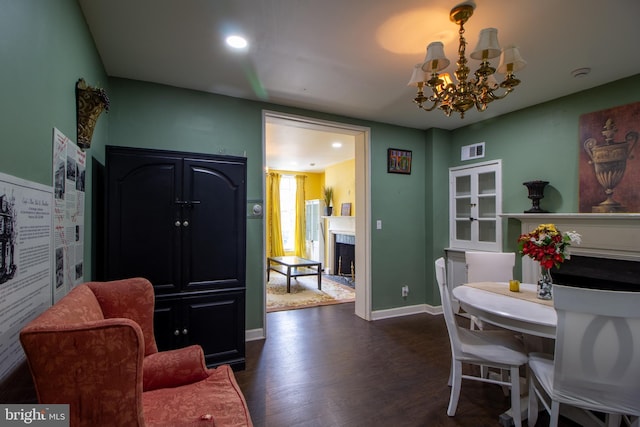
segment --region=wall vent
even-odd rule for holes
[[[485,154],[485,141],[480,143],[464,146],[461,149],[461,159],[462,161],[474,159],[483,158]]]

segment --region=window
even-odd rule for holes
[[[295,176],[291,175],[282,175],[280,185],[280,196],[281,224],[284,250],[290,252],[295,250],[295,232],[296,210],[296,183]]]

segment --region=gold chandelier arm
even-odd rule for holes
[[[500,95],[498,95],[492,91],[490,93],[491,100],[498,100],[503,99],[511,93],[515,89],[512,87],[508,87],[510,88],[506,88],[506,90],[504,94]]]
[[[436,99],[430,99],[430,98],[428,99],[434,103],[429,107],[428,108],[421,104],[419,107],[420,108],[426,111],[432,111],[439,105],[439,101]]]

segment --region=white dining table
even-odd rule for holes
[[[460,305],[466,312],[475,316],[485,322],[504,328],[530,335],[554,339],[556,334],[557,315],[552,305],[548,305],[512,296],[481,289],[472,284],[467,285],[463,284],[453,288],[452,295],[459,301]],[[536,285],[523,283],[519,285],[521,291],[536,294]],[[495,285],[504,285],[504,289],[508,289],[508,283],[496,282]]]
[[[548,338],[554,340],[556,335],[557,315],[552,305],[536,301],[534,296],[536,292],[536,284],[520,283],[520,291],[528,294],[528,299],[523,299],[511,294],[506,290],[510,285],[506,282],[491,282],[489,283],[472,283],[459,285],[453,288],[452,293],[464,310],[485,322],[507,329],[523,333],[528,350],[541,351],[542,342],[536,342],[535,337]],[[593,419],[585,415],[585,411],[569,406],[562,406],[562,414],[583,426],[595,426]],[[500,422],[504,427],[512,426],[511,409],[500,416]],[[527,417],[526,409],[529,404],[524,396],[521,403],[523,421]],[[481,287],[492,288],[503,287],[503,292],[498,293],[483,289]],[[544,341],[553,342],[548,340],[540,340]]]

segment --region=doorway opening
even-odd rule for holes
[[[357,272],[354,276],[356,296],[355,314],[366,320],[371,319],[370,270],[370,173],[369,169],[370,159],[370,128],[269,111],[263,111],[263,147],[264,155],[263,164],[265,173],[272,169],[290,171],[320,171],[321,155],[316,162],[309,156],[315,150],[324,150],[324,154],[333,152],[316,139],[309,146],[307,139],[319,137],[329,138],[329,143],[336,142],[332,140],[342,137],[352,141],[354,166],[353,194],[342,195],[341,202],[345,202],[345,197],[352,198],[347,202],[353,204],[352,215],[341,216],[341,205],[333,208],[334,216],[324,217],[320,224],[321,239],[325,245],[334,243],[329,238],[329,219],[340,219],[353,221],[353,236],[356,241],[353,260],[357,260]],[[325,247],[323,251],[323,267],[328,264],[333,267],[335,262],[328,259]],[[265,282],[265,318],[263,322],[266,336],[266,279]],[[274,153],[279,154],[279,159],[287,163],[275,163]],[[264,252],[265,272],[267,265],[267,252],[265,247]],[[340,162],[339,157],[329,161]],[[265,241],[267,232],[265,220]],[[329,255],[334,256],[332,249]]]

